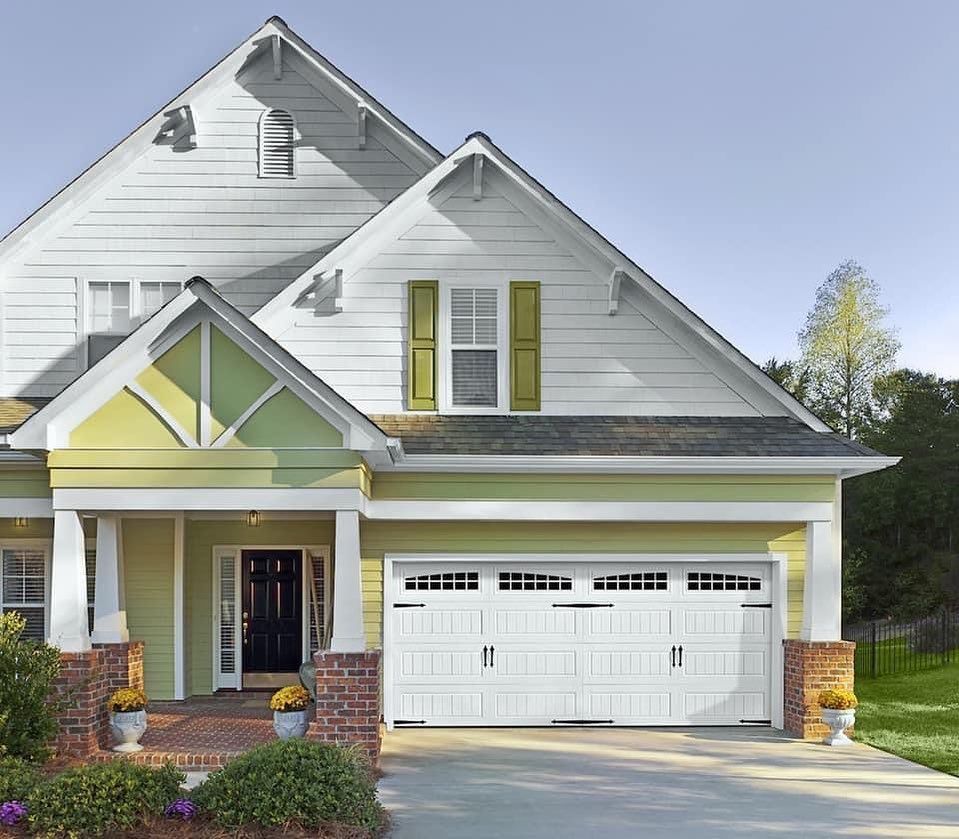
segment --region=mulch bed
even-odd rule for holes
[[[340,824],[329,824],[319,828],[305,828],[294,824],[276,827],[252,827],[236,829],[225,828],[199,816],[192,821],[186,822],[169,819],[160,819],[143,824],[129,831],[112,831],[101,835],[103,839],[369,839],[370,834],[363,829]],[[23,839],[32,835],[18,826],[11,828],[0,827],[0,837]]]

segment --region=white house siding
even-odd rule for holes
[[[474,201],[470,176],[451,196],[423,214],[415,225],[372,255],[363,267],[345,275],[341,313],[316,315],[311,308],[298,308],[294,324],[276,336],[281,343],[360,409],[374,414],[405,411],[407,282],[412,279],[458,278],[536,280],[541,281],[542,345],[542,412],[554,414],[755,415],[759,412],[624,299],[616,316],[609,316],[606,280],[592,273],[504,195],[508,188],[494,188],[490,175],[485,178],[482,198]]]
[[[365,149],[359,149],[356,120],[307,81],[302,58],[286,50],[282,80],[274,80],[271,55],[264,55],[227,86],[193,104],[200,143],[195,150],[177,151],[167,145],[155,145],[91,199],[77,216],[19,257],[18,264],[0,266],[4,281],[2,288],[3,318],[0,328],[0,389],[3,395],[54,395],[81,372],[78,346],[82,339],[81,288],[85,282],[103,280],[185,280],[198,273],[214,283],[229,300],[249,314],[420,176],[384,145],[385,130],[370,123]],[[284,108],[294,115],[301,138],[296,152],[297,176],[294,180],[257,178],[258,119],[266,107]]]

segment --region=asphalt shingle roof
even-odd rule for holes
[[[784,417],[662,417],[525,415],[513,416],[443,416],[430,414],[390,415],[369,415],[372,420],[390,436],[399,437],[408,454],[489,455],[670,456],[840,457],[879,456],[878,452],[834,433],[819,433],[798,420]],[[12,431],[50,400],[44,398],[0,398],[0,433]]]
[[[402,440],[405,451],[410,454],[495,455],[670,456],[842,457],[875,456],[879,453],[835,433],[817,432],[798,420],[784,417],[690,417],[558,416],[536,415],[502,416],[371,415],[371,419],[387,433]]]

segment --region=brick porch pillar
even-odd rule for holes
[[[805,739],[823,739],[829,731],[822,722],[817,699],[821,690],[832,688],[842,688],[852,690],[854,686],[854,657],[855,643],[846,641],[806,641],[789,639],[784,642],[784,728],[787,733]]]
[[[59,729],[53,748],[60,754],[88,758],[110,745],[109,718],[106,703],[111,693],[121,687],[143,687],[143,642],[95,645],[90,651],[61,653],[61,672],[55,684],[55,693],[68,704],[59,714]]]
[[[360,745],[376,761],[380,751],[381,681],[381,652],[376,649],[362,652],[344,652],[322,651],[315,654],[317,688],[316,719],[310,725],[309,738],[316,740],[344,745]]]

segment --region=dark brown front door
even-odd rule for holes
[[[296,672],[302,662],[302,552],[294,550],[264,550],[243,550],[243,672],[248,673],[273,673]]]

